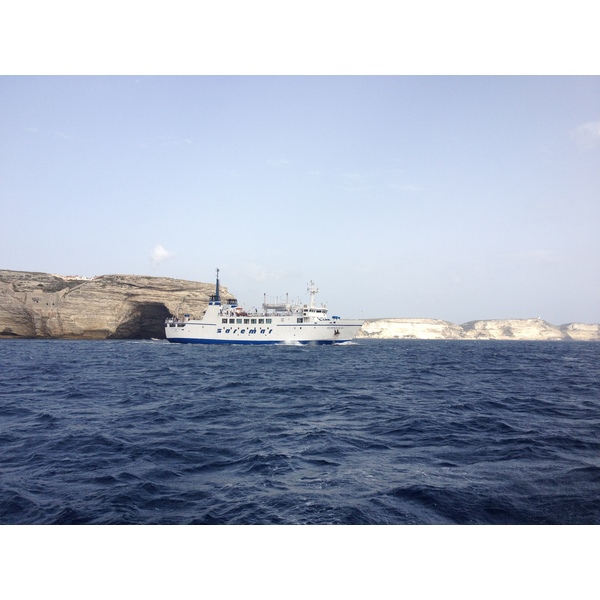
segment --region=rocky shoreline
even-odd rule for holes
[[[164,338],[164,320],[171,315],[182,316],[186,313],[199,316],[206,308],[210,295],[214,293],[214,284],[201,283],[168,278],[125,275],[105,275],[93,278],[71,277],[41,273],[0,270],[0,338],[116,339],[135,339]],[[224,298],[230,297],[225,287],[220,290]]]
[[[214,284],[166,278],[128,275],[105,275],[93,278],[73,277],[42,273],[0,270],[0,338],[9,339],[27,338],[66,339],[164,339],[164,319],[172,315],[181,316],[187,312],[196,318],[202,315],[214,290]],[[436,319],[387,318],[367,320],[356,338],[389,339],[454,339],[600,341],[600,325],[574,323],[556,326],[539,319],[482,320],[459,325]],[[221,295],[225,298],[231,297],[226,288],[221,288]]]
[[[571,323],[559,326],[553,325],[541,319],[510,319],[473,321],[460,325],[441,320],[431,319],[408,319],[391,318],[366,321],[356,338],[389,339],[435,339],[458,340],[501,340],[546,341],[600,341],[600,324]]]

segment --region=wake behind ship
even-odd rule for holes
[[[342,319],[338,316],[329,317],[327,306],[315,306],[315,296],[318,292],[313,283],[309,282],[310,304],[290,304],[287,300],[282,303],[267,303],[265,298],[261,311],[248,312],[238,305],[235,299],[221,301],[219,289],[219,270],[217,269],[215,294],[211,296],[206,310],[201,319],[192,319],[188,314],[181,320],[175,317],[167,319],[165,325],[166,338],[171,342],[181,343],[230,344],[262,344],[295,343],[331,344],[352,341],[365,321]]]

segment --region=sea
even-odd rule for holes
[[[256,346],[171,344],[161,340],[65,341],[67,340],[1,340],[0,345],[0,525],[600,525],[600,343],[579,342],[364,340],[329,346],[291,345]]]

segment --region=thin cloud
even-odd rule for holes
[[[388,188],[398,191],[407,192],[420,192],[424,189],[422,186],[415,184],[393,184],[388,184]]]
[[[281,166],[285,166],[290,164],[290,161],[286,159],[281,158],[279,159],[271,159],[267,160],[267,164],[270,166],[281,167]]]
[[[581,147],[586,148],[592,148],[599,144],[600,144],[600,120],[596,121],[591,121],[577,127],[571,131],[571,139]]]
[[[363,181],[367,178],[364,174],[356,172],[348,172],[346,173],[342,173],[341,176],[343,178],[352,181],[359,181],[359,182]]]
[[[152,264],[156,266],[168,259],[169,259],[175,256],[175,254],[169,251],[160,244],[157,244],[153,250],[151,254]]]
[[[500,259],[509,260],[527,263],[533,263],[556,264],[559,262],[557,256],[549,250],[541,248],[526,250],[522,252],[503,254],[498,256]]]
[[[180,138],[168,135],[164,136],[159,136],[159,142],[161,146],[177,146],[192,145],[193,141],[189,138]]]
[[[280,277],[280,274],[262,264],[254,262],[249,262],[247,266],[247,275],[251,280],[255,282],[259,282],[272,281]]]

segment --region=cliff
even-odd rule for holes
[[[125,275],[105,275],[91,279],[66,277],[41,273],[0,270],[0,338],[34,337],[78,339],[164,338],[164,320],[171,315],[182,316],[184,312],[199,318],[206,308],[210,295],[214,293],[214,284],[200,283],[168,278]],[[221,288],[221,294],[224,298],[231,297],[225,288]]]
[[[472,321],[461,325],[457,325],[446,321],[431,319],[392,318],[366,321],[356,338],[393,339],[468,339],[550,341],[555,340],[600,341],[600,326],[596,324],[571,323],[566,325],[556,326],[539,319],[513,319]]]
[[[164,320],[172,315],[181,317],[185,313],[198,318],[205,311],[209,298],[214,292],[214,284],[201,283],[168,278],[127,275],[106,275],[93,278],[66,277],[41,273],[0,270],[0,338],[60,338],[73,339],[164,338]],[[390,318],[366,321],[356,338],[393,339],[459,339],[600,341],[600,325],[574,323],[556,326],[539,319],[480,320],[459,325],[437,319]],[[223,299],[232,297],[225,288],[220,288]]]

